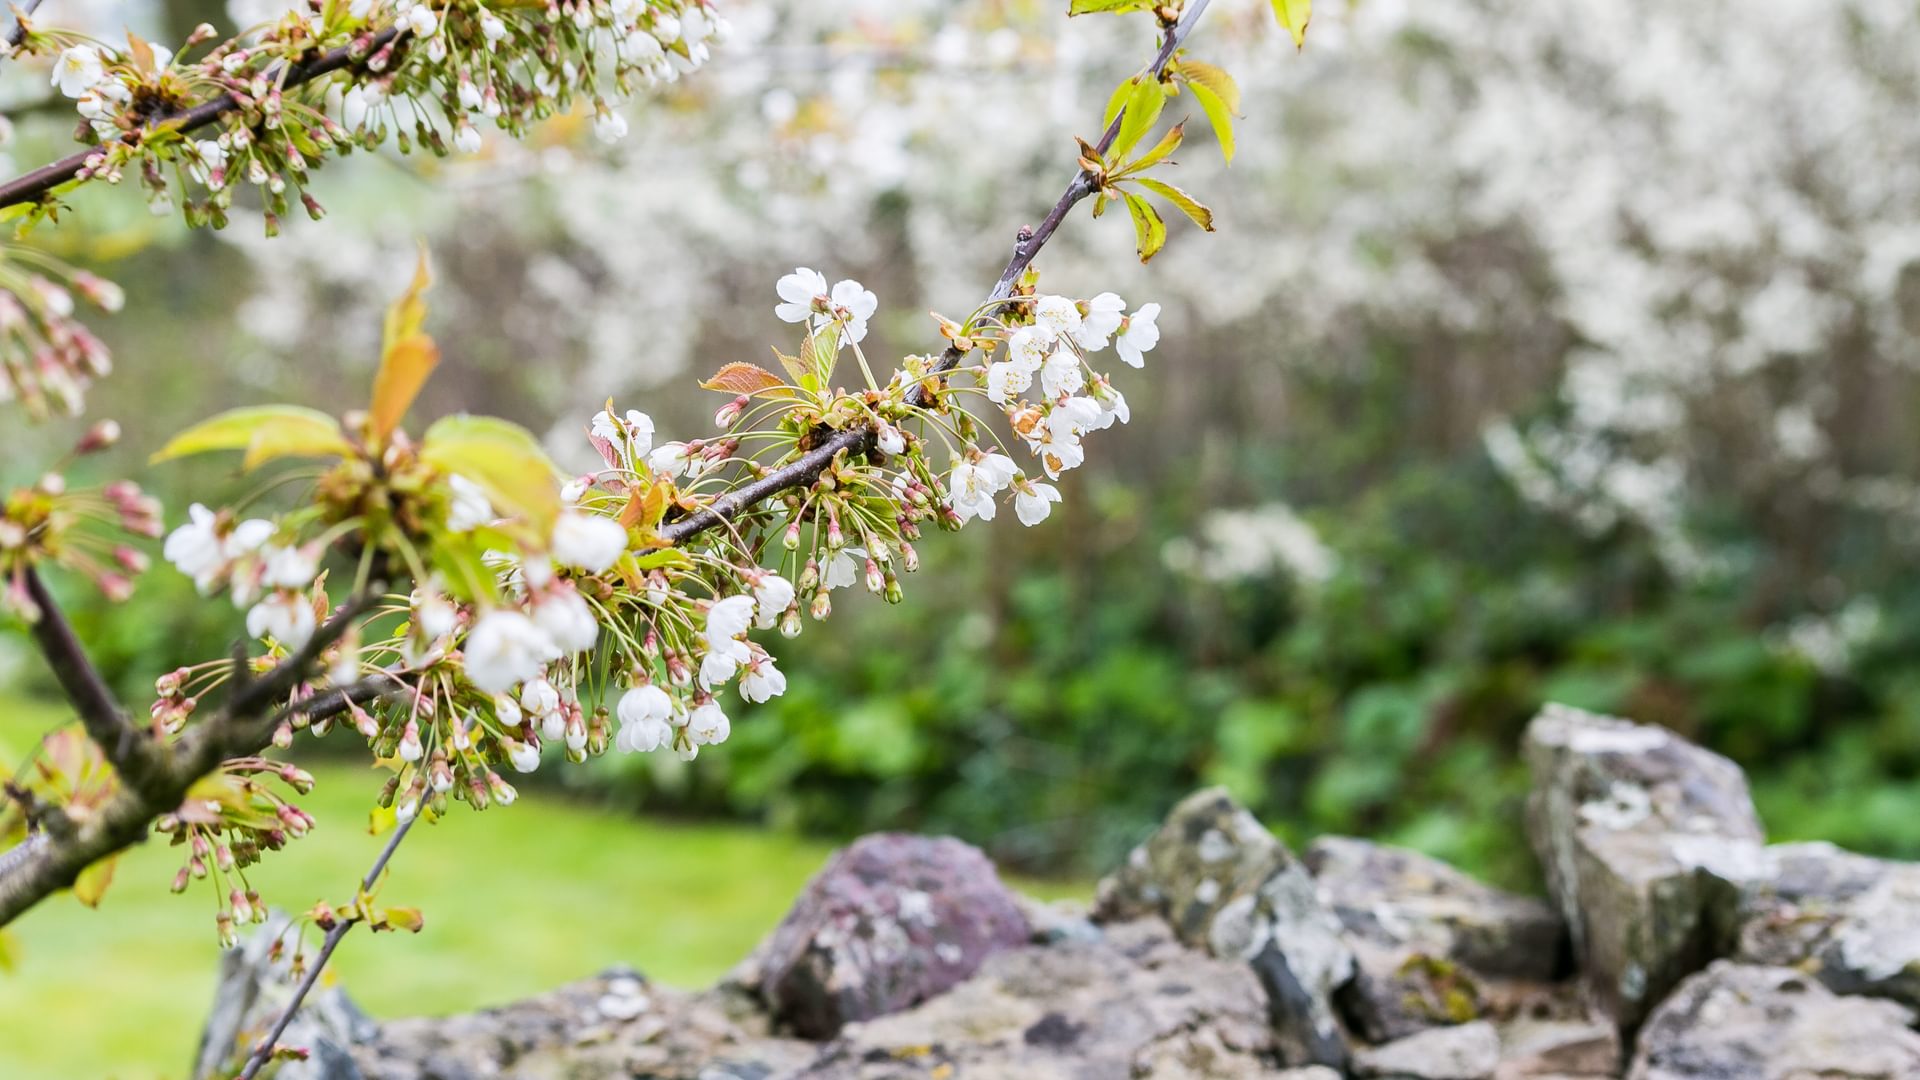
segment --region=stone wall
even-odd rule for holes
[[[1280,1077],[1284,1080],[1920,1080],[1920,869],[1813,844],[1768,845],[1737,766],[1662,729],[1551,706],[1529,726],[1526,750],[1534,778],[1526,828],[1545,871],[1551,901],[1503,893],[1417,852],[1325,836],[1297,855],[1219,789],[1190,795],[1101,887],[1091,909],[1039,904],[1006,889],[981,853],[954,840],[883,834],[860,839],[826,865],[771,936],[721,984],[693,993],[655,986],[633,971],[613,971],[510,1006],[451,1018],[370,1022],[336,989],[310,1009],[290,1036],[312,1053],[281,1067],[281,1080],[600,1080],[1099,1080]],[[206,1077],[261,1030],[280,1000],[265,949],[233,953],[197,1069]]]

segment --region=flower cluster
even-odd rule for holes
[[[99,488],[70,489],[61,472],[51,470],[30,486],[11,491],[0,502],[0,613],[10,613],[32,623],[41,614],[26,585],[26,572],[44,561],[85,576],[111,601],[123,601],[133,593],[133,579],[147,568],[148,558],[132,541],[161,535],[161,504],[131,481],[116,481]],[[102,421],[92,426],[73,449],[74,456],[96,452],[115,444],[121,431],[114,421]]]
[[[616,142],[628,128],[616,107],[639,88],[673,80],[704,63],[729,26],[701,0],[573,0],[536,7],[486,4],[481,0],[365,0],[323,5],[307,0],[188,61],[183,55],[219,36],[204,23],[175,51],[133,38],[126,52],[61,30],[28,34],[27,48],[57,52],[51,83],[74,102],[97,146],[77,178],[117,182],[134,168],[156,213],[170,213],[178,195],[189,223],[223,225],[241,180],[262,192],[269,235],[277,232],[295,197],[316,219],[325,212],[306,187],[309,172],[330,157],[392,141],[403,154],[418,146],[439,154],[479,152],[483,143],[479,122],[522,136],[532,123],[585,105],[600,139]],[[233,101],[214,136],[203,136],[155,123],[225,95]],[[317,54],[345,59],[322,76],[288,79],[290,61]]]
[[[75,270],[37,250],[24,245],[0,244],[0,403],[17,398],[32,418],[43,419],[55,414],[76,415],[81,411],[87,386],[112,370],[109,350],[75,316],[75,294],[105,312],[119,311],[124,299],[120,287],[85,271]]]
[[[294,765],[257,757],[227,760],[216,774],[196,787],[195,796],[155,823],[155,831],[169,837],[172,845],[187,848],[187,858],[172,880],[172,892],[183,892],[193,880],[212,880],[217,901],[216,925],[223,948],[236,943],[236,926],[264,922],[269,914],[259,892],[248,881],[246,871],[268,851],[282,850],[290,840],[302,837],[316,825],[313,817],[288,800],[270,780],[302,796],[313,789],[313,776]],[[163,695],[179,680],[179,673],[161,680]]]
[[[192,579],[203,594],[225,588],[237,607],[246,611],[246,625],[249,635],[273,641],[290,651],[304,646],[317,625],[316,605],[324,606],[324,595],[311,590],[319,570],[319,544],[275,543],[276,526],[265,519],[234,520],[231,515],[217,514],[197,502],[190,507],[190,521],[169,534],[162,550],[166,560]]]

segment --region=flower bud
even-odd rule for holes
[[[825,620],[831,613],[831,603],[828,591],[821,588],[814,596],[810,608],[811,617],[817,621]]]
[[[783,536],[782,544],[786,551],[795,551],[800,547],[801,525],[799,520],[795,519],[788,525]]]
[[[95,423],[75,446],[74,451],[75,455],[84,455],[98,452],[117,444],[122,434],[120,425],[114,420],[106,419]]]

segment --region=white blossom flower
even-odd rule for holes
[[[847,279],[834,284],[829,298],[838,312],[844,312],[844,342],[859,343],[867,334],[867,322],[877,310],[877,296],[857,281]]]
[[[666,692],[650,683],[630,688],[622,697],[616,708],[616,714],[622,726],[615,745],[628,752],[651,752],[670,744],[673,736],[672,720],[676,711],[676,703]]]
[[[1061,497],[1057,489],[1052,484],[1029,481],[1016,487],[1014,503],[1017,516],[1023,524],[1031,527],[1045,520],[1050,514],[1052,504],[1060,501]]]
[[[822,577],[822,584],[829,590],[851,586],[859,580],[863,563],[867,556],[866,551],[861,547],[848,546],[830,556]]]
[[[669,44],[680,39],[682,27],[679,19],[670,12],[662,11],[655,11],[652,32],[661,42]]]
[[[754,597],[756,608],[756,628],[771,629],[776,625],[780,617],[793,602],[796,595],[795,587],[788,579],[778,573],[766,573],[754,584]]]
[[[483,35],[490,45],[495,44],[504,39],[508,32],[506,24],[494,13],[483,8],[478,15],[478,22]]]
[[[404,26],[412,31],[415,36],[423,38],[434,36],[439,27],[439,20],[432,8],[426,4],[420,3],[412,6],[402,13],[400,21]]]
[[[560,649],[568,653],[584,652],[593,648],[598,639],[599,627],[590,606],[575,587],[567,586],[551,590],[537,599],[533,606],[533,619],[536,625],[550,637]]]
[[[648,467],[653,472],[669,478],[678,476],[686,469],[691,456],[685,443],[676,441],[662,444],[653,448],[647,456]]]
[[[250,609],[246,618],[246,628],[250,636],[261,639],[271,637],[289,650],[296,650],[304,646],[311,637],[316,625],[316,618],[312,604],[303,594],[290,591],[275,591]]]
[[[1112,334],[1121,326],[1126,306],[1122,298],[1111,292],[1103,292],[1090,300],[1088,313],[1083,317],[1080,329],[1075,338],[1084,349],[1095,351],[1106,348]]]
[[[1052,341],[1042,332],[1033,327],[1023,327],[1012,334],[1007,341],[1007,362],[1030,375],[1037,372],[1047,357]]]
[[[452,144],[456,150],[465,154],[476,154],[482,149],[483,141],[480,132],[469,122],[463,119],[456,126]]]
[[[783,302],[775,307],[775,314],[785,322],[806,322],[815,312],[814,304],[817,298],[829,295],[829,287],[823,274],[809,268],[802,267],[779,279],[776,285],[776,292]]]
[[[318,550],[311,547],[291,547],[271,546],[264,551],[264,572],[261,584],[272,587],[303,588],[311,584],[318,571]]]
[[[1104,430],[1116,422],[1123,424],[1130,422],[1130,410],[1124,395],[1112,386],[1104,376],[1095,378],[1092,391],[1093,399],[1099,404],[1101,416],[1092,426],[1095,429]]]
[[[595,573],[603,572],[612,566],[626,549],[628,541],[627,532],[617,521],[600,515],[574,510],[561,512],[555,523],[552,540],[552,555],[560,563]]]
[[[665,52],[657,38],[644,31],[636,29],[625,36],[622,50],[629,61],[640,67],[647,68],[659,63],[665,59]]]
[[[216,515],[202,504],[194,503],[189,510],[189,522],[177,528],[168,537],[163,546],[163,557],[181,572],[191,578],[203,593],[212,586],[225,562],[222,542],[215,529]]]
[[[1051,295],[1041,297],[1036,301],[1034,310],[1035,324],[1054,338],[1077,336],[1081,326],[1081,319],[1075,302],[1063,296]]]
[[[889,423],[880,422],[876,434],[876,447],[885,454],[894,455],[904,454],[906,447],[904,436],[899,428]]]
[[[412,622],[426,640],[430,642],[453,632],[457,625],[457,614],[454,608],[442,594],[432,590],[423,590],[415,593],[412,599]]]
[[[215,186],[214,174],[223,170],[227,157],[226,150],[218,142],[211,140],[188,141],[185,146],[189,159],[187,168],[190,176],[203,185],[211,187]]]
[[[1159,303],[1148,303],[1129,316],[1114,342],[1114,346],[1121,359],[1132,367],[1139,368],[1143,366],[1145,353],[1151,351],[1158,343],[1161,334],[1156,321],[1161,309]]]
[[[710,700],[692,710],[687,723],[687,733],[690,740],[695,746],[706,745],[716,745],[725,741],[730,733],[730,722],[717,701]]]
[[[495,716],[504,728],[518,728],[523,722],[524,716],[519,704],[510,696],[503,694],[494,694],[493,701]]]
[[[1050,399],[1075,393],[1084,386],[1084,374],[1079,356],[1063,342],[1044,363],[1040,375],[1044,394]]]
[[[93,47],[82,44],[76,44],[64,50],[56,60],[50,84],[59,89],[62,94],[70,98],[77,98],[104,78],[104,67],[100,53]]]
[[[596,114],[593,124],[594,133],[601,143],[610,145],[618,142],[625,138],[629,130],[628,124],[623,115],[611,110],[607,110]]]
[[[985,455],[977,461],[964,459],[956,462],[950,474],[950,495],[953,508],[963,523],[976,517],[991,521],[997,509],[994,497],[1010,483],[1018,468],[1005,454],[994,452]]]
[[[524,774],[536,771],[542,762],[539,748],[531,743],[512,740],[506,740],[509,759],[516,771]]]
[[[552,640],[528,618],[517,611],[497,609],[480,616],[466,639],[465,652],[467,677],[483,692],[499,693],[538,675],[543,665],[560,654]]]
[[[520,703],[527,713],[540,718],[558,715],[562,712],[562,700],[558,691],[546,677],[534,677],[527,680],[519,695]]]
[[[777,668],[771,656],[756,651],[754,656],[746,665],[739,684],[741,694],[744,699],[755,704],[763,703],[785,692],[787,685],[786,677]]]
[[[755,608],[755,598],[745,594],[736,594],[714,602],[707,613],[706,635],[710,645],[717,641],[729,640],[746,633],[752,621]]]
[[[1004,405],[1015,400],[1029,389],[1032,383],[1033,371],[1013,361],[1001,361],[989,365],[987,369],[986,390],[989,399],[994,403]]]
[[[491,523],[497,516],[484,490],[477,484],[461,475],[454,474],[449,477],[450,498],[447,517],[447,529],[457,533],[468,532]]]

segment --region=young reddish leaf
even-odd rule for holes
[[[785,385],[779,376],[756,365],[744,362],[730,362],[718,370],[714,376],[700,384],[702,388],[736,394],[750,394]]]
[[[1173,204],[1204,230],[1210,232],[1214,231],[1212,211],[1182,189],[1159,180],[1141,177],[1133,182]]]
[[[1281,26],[1288,31],[1298,48],[1303,48],[1307,28],[1312,12],[1312,0],[1272,0],[1273,9]]]
[[[385,315],[383,330],[383,351],[392,347],[397,341],[420,332],[426,315],[424,292],[430,287],[431,277],[427,254],[423,244],[419,252],[413,277],[407,289],[389,307]]]
[[[439,361],[440,353],[436,343],[424,333],[415,333],[396,342],[385,351],[380,368],[376,375],[369,416],[370,431],[376,444],[383,444],[396,428]]]

